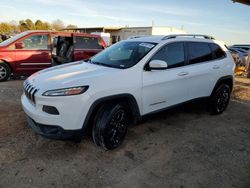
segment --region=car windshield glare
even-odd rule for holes
[[[91,59],[91,63],[109,67],[124,69],[131,67],[138,63],[148,52],[154,48],[156,44],[155,43],[128,41],[122,41],[111,46],[105,50],[101,52],[92,58]]]

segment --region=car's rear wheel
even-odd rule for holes
[[[209,104],[209,109],[211,114],[214,115],[223,113],[226,109],[230,100],[231,89],[230,88],[227,84],[222,84],[217,87],[216,88],[210,97]]]
[[[95,144],[105,149],[106,150],[111,150],[116,148],[120,146],[123,142],[125,138],[127,132],[129,121],[129,113],[128,109],[125,105],[121,104],[106,104],[108,105],[103,105],[98,111],[94,121],[94,125],[92,131],[93,141],[94,139]]]
[[[11,73],[11,69],[10,68],[6,63],[2,62],[0,62],[0,82],[5,81],[9,79]]]

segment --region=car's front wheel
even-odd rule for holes
[[[219,114],[223,113],[226,109],[230,100],[231,89],[230,88],[227,84],[221,84],[216,88],[210,97],[209,104],[210,113],[213,115]]]
[[[11,73],[11,69],[10,68],[6,63],[2,62],[0,62],[0,82],[5,81],[9,79]]]
[[[121,104],[106,104],[108,105],[103,105],[98,111],[94,121],[94,125],[92,131],[92,133],[93,139],[96,145],[100,146],[106,150],[111,150],[116,148],[120,146],[123,142],[125,138],[127,132],[129,121],[129,113],[128,109],[125,105]]]

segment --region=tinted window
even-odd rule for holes
[[[99,39],[94,37],[88,37],[80,36],[76,36],[75,39],[75,48],[78,49],[103,49],[102,45],[101,44]]]
[[[22,41],[20,41],[24,44],[24,48],[22,49],[49,49],[48,36],[49,35],[34,35],[32,36],[31,36],[27,38]]]
[[[177,42],[179,43],[172,43],[165,46],[158,51],[151,59],[152,60],[162,60],[168,63],[168,68],[178,67],[183,65],[185,64],[185,60],[184,45],[182,42]]]
[[[208,61],[213,60],[213,56],[211,52],[211,50],[208,44],[209,43],[193,42],[188,42],[189,61],[189,64],[192,64],[204,62]]]
[[[226,56],[225,52],[221,49],[219,45],[212,43],[211,42],[210,46],[214,55],[215,55],[215,58],[218,59],[222,58]]]

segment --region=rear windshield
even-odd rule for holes
[[[78,49],[103,49],[103,45],[102,47],[100,39],[95,37],[81,36],[76,36],[75,39],[75,48]]]
[[[23,32],[21,33],[16,35],[6,40],[1,43],[0,42],[0,46],[7,46],[12,43],[26,35],[27,35],[27,32]]]

